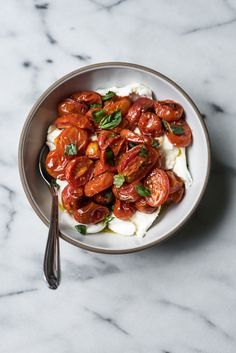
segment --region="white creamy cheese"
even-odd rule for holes
[[[125,96],[132,95],[132,94],[146,97],[151,98],[152,98],[152,90],[148,87],[143,84],[137,83],[133,83],[122,87],[116,87],[116,86],[108,88],[102,89],[98,89],[97,92],[102,95],[104,95],[109,91],[111,91],[115,93],[120,96]]]
[[[173,171],[184,181],[186,189],[188,189],[191,187],[192,183],[192,178],[190,173],[187,167],[186,154],[186,150],[187,149],[183,148],[178,149],[180,150],[178,155],[175,161],[175,163],[173,167]]]
[[[119,234],[124,235],[130,236],[135,234],[136,230],[136,226],[135,225],[132,221],[128,220],[123,220],[119,219],[112,214],[113,219],[108,223],[108,228],[113,231]]]
[[[147,231],[151,226],[157,217],[158,217],[161,207],[158,207],[156,211],[151,214],[141,213],[143,212],[136,211],[136,213],[132,216],[131,221],[132,222],[136,225],[136,230],[135,234],[139,237],[144,237]]]
[[[62,131],[63,130],[57,129],[54,125],[50,125],[47,132],[47,140],[46,144],[47,144],[50,150],[50,151],[55,149],[56,148],[54,143],[54,139],[58,136],[59,136]]]

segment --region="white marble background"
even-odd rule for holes
[[[0,353],[95,353],[236,353],[236,269],[235,194],[236,106],[235,101],[236,59],[236,2],[232,0],[189,1],[159,0],[78,0],[56,1],[9,0],[1,2],[0,17],[0,168],[0,197],[1,217],[0,252]],[[61,242],[63,279],[61,287],[56,291],[49,291],[42,279],[42,262],[47,230],[31,209],[22,190],[17,169],[17,146],[20,132],[27,113],[38,96],[55,80],[74,69],[90,63],[119,60],[138,63],[154,68],[175,80],[187,91],[205,115],[212,142],[213,156],[213,169],[208,189],[200,207],[192,219],[177,236],[163,245],[140,253],[121,256],[100,255],[86,252]]]

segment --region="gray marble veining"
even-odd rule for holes
[[[0,144],[0,208],[1,212],[0,253],[0,311],[1,353],[51,353],[98,352],[159,353],[236,353],[236,282],[235,193],[236,107],[235,103],[236,13],[236,4],[234,0],[186,1],[83,0],[52,1],[12,0],[1,3],[0,20],[0,41],[1,45],[0,64],[1,89],[0,120],[1,135]],[[59,77],[81,66],[101,61],[128,61],[150,66],[175,80],[188,92],[204,115],[211,139],[213,156],[212,173],[207,191],[199,208],[189,223],[172,239],[161,246],[140,253],[122,256],[99,255],[80,250],[61,241],[63,284],[55,293],[48,290],[42,279],[42,262],[47,230],[33,212],[24,195],[19,179],[17,167],[17,145],[20,131],[28,111],[39,95]]]

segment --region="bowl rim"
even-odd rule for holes
[[[211,150],[209,134],[201,113],[200,112],[195,104],[189,96],[176,82],[159,72],[155,70],[142,65],[126,62],[103,62],[84,66],[78,69],[74,70],[58,79],[45,90],[36,101],[29,112],[21,130],[18,148],[18,165],[21,182],[27,198],[30,204],[35,212],[45,225],[50,226],[48,221],[41,211],[32,194],[29,186],[27,182],[23,160],[25,140],[32,120],[36,111],[44,100],[52,91],[63,83],[77,75],[95,69],[99,69],[109,67],[133,68],[150,73],[166,81],[176,88],[187,100],[190,103],[198,118],[202,127],[207,147],[207,168],[205,180],[201,192],[192,209],[172,230],[168,232],[162,237],[147,244],[127,249],[107,249],[85,244],[79,240],[76,240],[60,232],[60,237],[64,240],[73,245],[89,251],[105,254],[125,254],[137,252],[159,244],[167,240],[177,232],[190,218],[196,210],[204,194],[209,178],[211,166]]]

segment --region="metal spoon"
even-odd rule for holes
[[[51,210],[50,223],[47,242],[45,252],[44,259],[44,263],[43,267],[45,280],[47,281],[50,289],[57,289],[60,283],[61,276],[60,261],[59,237],[58,214],[58,198],[55,185],[54,180],[47,172],[45,166],[45,162],[48,149],[46,145],[44,145],[41,150],[39,156],[39,170],[41,175],[47,184],[49,188],[50,192],[52,196],[52,203]]]

